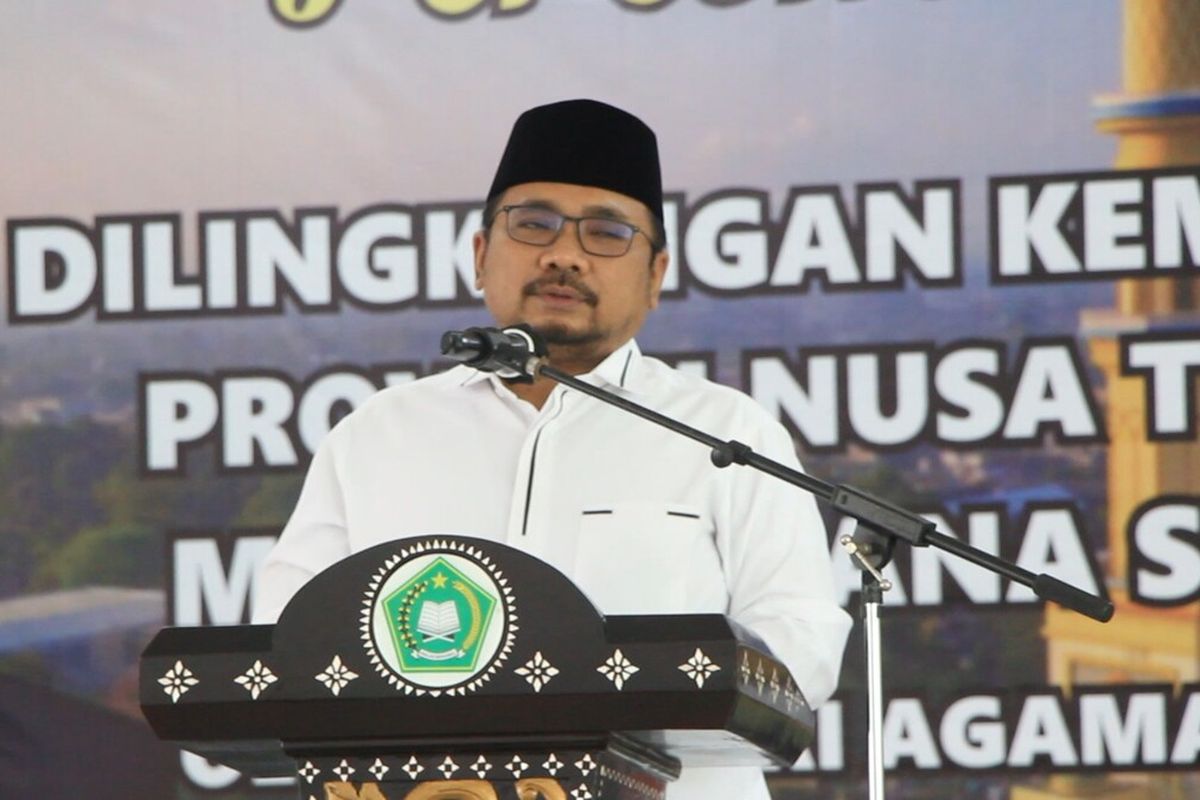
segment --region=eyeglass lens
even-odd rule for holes
[[[568,217],[549,209],[525,206],[516,206],[508,209],[507,231],[512,238],[523,243],[546,246],[556,240]],[[636,229],[627,223],[600,217],[585,217],[577,219],[579,241],[585,251],[594,255],[617,256],[625,254],[629,249]]]

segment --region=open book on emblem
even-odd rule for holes
[[[424,636],[427,641],[451,641],[461,630],[461,625],[456,604],[453,600],[438,602],[428,600],[423,602],[418,618],[416,628],[418,632]]]

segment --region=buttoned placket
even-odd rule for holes
[[[504,542],[509,545],[542,559],[569,573],[574,556],[574,535],[563,526],[572,524],[572,519],[558,518],[563,511],[556,489],[556,472],[562,472],[560,430],[582,411],[592,399],[561,385],[555,385],[540,410],[518,396],[494,374],[486,377],[497,397],[528,427],[519,446]],[[631,370],[631,362],[636,355],[636,345],[632,341],[611,357],[613,362],[605,374],[603,366],[580,378],[620,393]]]
[[[565,386],[555,386],[540,410],[535,410],[525,401],[519,399],[505,387],[503,391],[508,402],[520,404],[523,412],[533,412],[532,422],[526,434],[520,450],[517,475],[513,487],[507,531],[507,544],[546,559],[545,525],[540,523],[545,504],[540,498],[548,489],[549,476],[544,457],[539,471],[539,454],[545,451],[548,436],[553,436],[555,425],[562,417],[569,392]]]

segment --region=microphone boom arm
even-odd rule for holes
[[[735,464],[748,466],[803,489],[828,503],[837,511],[858,521],[860,525],[885,539],[889,551],[895,540],[903,539],[913,546],[934,546],[1029,588],[1041,599],[1053,602],[1101,622],[1106,622],[1113,616],[1114,606],[1109,599],[1091,594],[1044,573],[1038,574],[937,531],[933,523],[910,511],[861,489],[845,484],[833,485],[758,454],[749,446],[735,440],[726,441],[587,383],[550,365],[544,358],[530,356],[519,366],[525,368],[524,374],[548,378],[708,446],[712,462],[720,469]]]

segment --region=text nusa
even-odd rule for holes
[[[472,236],[480,227],[481,209],[470,204],[369,206],[341,220],[335,208],[300,209],[290,223],[277,211],[201,212],[197,223],[198,255],[193,265],[185,265],[181,251],[181,218],[177,213],[97,218],[92,226],[70,219],[9,220],[9,318],[12,323],[52,322],[94,311],[98,320],[248,313],[280,313],[287,304],[303,310],[330,310],[345,304],[377,309],[474,303],[480,295],[474,288]],[[682,228],[679,221],[680,196],[667,200],[665,218],[672,266],[665,283],[666,292],[693,285],[716,293],[800,290],[815,282],[836,290],[898,286],[906,272],[923,285],[958,284],[958,187],[956,182],[923,182],[911,197],[894,185],[865,185],[857,187],[857,221],[852,223],[838,188],[794,189],[780,221],[770,220],[766,193],[757,191],[724,192],[704,198],[687,210]]]
[[[1072,339],[1048,338],[1023,340],[1013,365],[1009,365],[1003,341],[972,340],[939,347],[931,343],[918,343],[801,349],[795,358],[778,351],[749,351],[743,354],[743,382],[754,398],[789,427],[808,451],[836,451],[853,442],[876,448],[902,447],[921,441],[949,447],[1035,443],[1048,433],[1063,442],[1082,443],[1104,441],[1104,433],[1082,361]]]

